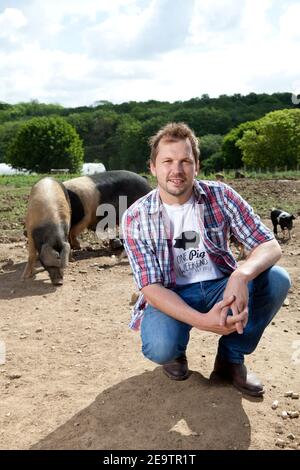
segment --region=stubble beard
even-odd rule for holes
[[[190,189],[186,183],[186,181],[185,180],[183,186],[178,188],[174,187],[171,186],[173,186],[171,182],[167,181],[165,184],[161,185],[162,189],[168,194],[172,196],[179,197],[187,193]]]

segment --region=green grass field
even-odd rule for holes
[[[18,175],[6,176],[0,175],[0,241],[13,241],[22,237],[27,204],[30,190],[34,183],[35,183],[44,176],[49,176],[47,175]],[[80,175],[50,175],[61,181],[78,176]]]

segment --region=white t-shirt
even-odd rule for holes
[[[181,285],[209,280],[217,279],[223,277],[222,273],[211,259],[204,246],[197,224],[197,220],[194,195],[186,203],[181,205],[177,204],[173,205],[163,204],[167,216],[169,220],[170,233],[171,237],[176,277],[176,284]]]

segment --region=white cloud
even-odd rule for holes
[[[207,50],[222,49],[228,45],[262,41],[271,34],[273,30],[271,25],[267,18],[267,14],[272,5],[271,0],[242,0],[238,2],[237,0],[215,0],[213,3],[200,0],[196,0],[195,13],[191,22],[189,43]]]
[[[140,59],[144,60],[160,54],[183,46],[188,34],[194,6],[194,0],[153,0],[148,2],[147,7],[143,9],[133,9],[123,14],[112,15],[104,21],[88,29],[85,34],[85,44],[88,50],[93,54],[107,58],[116,57],[114,58]]]
[[[189,43],[193,45],[202,47],[206,49],[211,49],[217,46],[219,46],[235,37],[244,6],[244,1],[238,2],[235,0],[215,0],[213,3],[209,2],[204,2],[200,0],[196,0],[194,14],[191,21]]]
[[[37,0],[0,0],[0,101],[15,102],[34,98],[48,102],[59,102],[66,105],[90,104],[97,100],[105,99],[115,102],[152,99],[183,100],[206,93],[211,95],[256,92],[290,91],[300,75],[299,50],[299,29],[297,23],[300,12],[300,5],[293,0],[216,0],[209,2],[202,0],[62,0],[41,1]],[[15,8],[4,8],[10,3],[14,3]]]
[[[294,3],[288,7],[285,13],[281,16],[280,21],[280,32],[282,37],[286,39],[293,40],[293,39],[298,40],[300,39],[300,30],[299,26],[300,12],[300,3]]]
[[[2,92],[5,97],[4,99],[1,95],[0,100],[14,102],[36,98],[40,100],[53,101],[57,102],[62,94],[66,98],[66,91],[70,90],[70,93],[73,97],[73,103],[78,100],[78,94],[81,94],[81,88],[84,81],[94,69],[94,62],[83,55],[77,54],[66,54],[61,51],[53,51],[41,49],[38,44],[34,43],[28,44],[22,49],[6,54],[0,54],[0,77],[2,85]]]
[[[78,20],[86,19],[92,22],[97,20],[97,13],[105,13],[109,15],[115,15],[119,13],[120,9],[130,10],[135,8],[136,4],[136,0],[114,0],[110,1],[104,0],[50,0],[46,1],[36,0],[24,0],[24,9],[29,12],[32,17],[35,15],[44,23],[45,19],[47,23],[54,23],[58,24],[63,22],[67,18]]]
[[[129,56],[147,57],[154,54],[158,54],[184,47],[184,45],[189,33],[189,29],[194,9],[195,0],[155,0],[152,4],[151,12],[148,16],[133,45],[133,52],[128,51]]]
[[[269,37],[274,32],[271,24],[267,16],[269,11],[272,6],[273,0],[246,0],[244,9],[241,20],[240,26],[246,40],[246,41],[256,42],[254,43],[263,41]]]
[[[5,38],[12,42],[15,42],[15,37],[22,28],[27,24],[27,19],[24,15],[21,10],[14,8],[6,8],[0,15],[0,37]]]
[[[105,59],[113,57],[116,58],[121,56],[125,51],[129,49],[130,45],[139,32],[143,18],[140,18],[139,15],[130,15],[121,14],[117,16],[110,17],[106,20],[98,25],[88,28],[84,34],[84,43],[87,50],[91,54]]]

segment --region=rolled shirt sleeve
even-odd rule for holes
[[[156,255],[154,253],[151,241],[145,234],[143,228],[135,215],[129,209],[123,214],[122,225],[122,232],[124,247],[128,257],[135,279],[137,285],[140,290],[150,284],[159,283],[163,283],[163,274]]]

